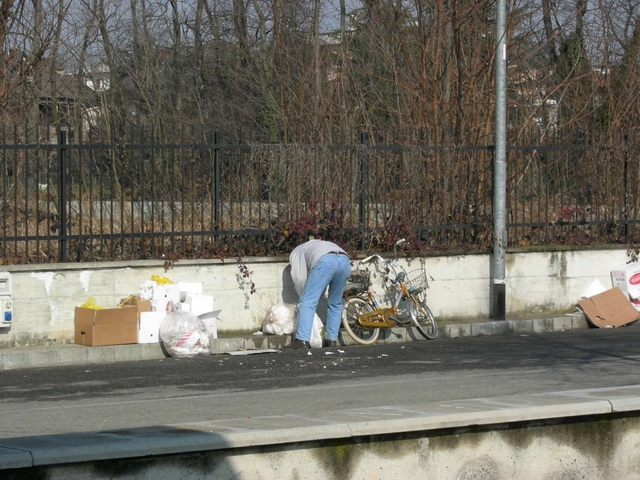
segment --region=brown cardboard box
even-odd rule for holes
[[[640,319],[640,312],[634,307],[626,296],[619,287],[616,287],[578,302],[578,307],[583,311],[588,321],[595,326],[600,328],[613,327],[620,327],[634,322]]]
[[[75,328],[75,344],[90,346],[99,346],[137,343],[138,318],[140,312],[151,311],[151,305],[149,300],[136,299],[121,308],[99,309],[76,307],[74,320]]]

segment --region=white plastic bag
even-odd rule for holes
[[[160,339],[170,356],[175,357],[179,357],[192,356],[200,354],[209,354],[210,341],[210,335],[203,321],[199,318],[190,312],[182,311],[179,303],[172,302],[168,313],[163,320],[160,326]]]
[[[311,337],[309,343],[312,348],[322,348],[323,336],[323,331],[324,325],[318,315],[314,313],[314,320],[312,326]]]
[[[262,333],[277,335],[288,335],[292,334],[296,326],[297,314],[297,306],[293,304],[277,304],[270,307],[263,321],[262,328]]]
[[[141,284],[137,293],[137,296],[143,299],[147,300],[151,300],[153,296],[153,291],[157,284],[154,280],[147,280]]]
[[[289,335],[294,334],[297,330],[297,305],[291,304],[278,304],[271,307],[265,316],[262,326],[262,332],[267,334],[282,335]],[[322,348],[323,330],[324,326],[319,316],[314,313],[314,320],[312,326],[311,337],[309,343],[312,348]]]

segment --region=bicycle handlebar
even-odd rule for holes
[[[382,260],[382,258],[377,254],[373,254],[361,260],[360,259],[360,263],[365,264],[375,260],[376,262]]]
[[[373,254],[359,261],[363,265],[373,262],[377,271],[381,274],[381,267],[382,265],[386,266],[386,275],[391,271],[395,277],[399,271],[404,271],[403,267],[398,264],[392,259],[385,260],[378,254]]]
[[[404,268],[400,265],[396,263],[398,259],[397,248],[407,243],[406,239],[403,238],[394,243],[394,259],[385,260],[379,254],[373,254],[359,261],[362,266],[374,261],[376,270],[380,273],[380,263],[386,265],[385,282],[390,281],[394,284],[404,279],[406,275]],[[391,273],[394,278],[389,278],[389,273]]]
[[[392,260],[385,260],[378,254],[373,254],[359,261],[362,264],[366,264],[370,262],[376,260],[376,264],[379,260],[380,262],[385,263],[391,265],[395,262]],[[394,243],[394,259],[397,260],[397,248],[407,243],[405,239],[403,238]]]

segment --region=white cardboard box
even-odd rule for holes
[[[185,298],[185,303],[190,305],[190,310],[194,315],[198,316],[204,313],[213,311],[214,307],[214,300],[213,296],[206,294],[194,294],[188,293]]]
[[[210,318],[212,319],[207,319],[203,320],[208,331],[211,335],[212,340],[213,339],[217,339],[218,338],[217,333],[217,318]]]
[[[138,344],[149,343],[156,343],[160,342],[159,333],[160,324],[167,314],[166,312],[141,312],[139,317],[137,342]]]
[[[180,301],[185,302],[187,294],[203,294],[203,289],[202,282],[178,282],[177,284],[180,290]]]
[[[203,314],[199,317],[204,323],[207,329],[210,333],[213,339],[218,339],[217,332],[217,319],[221,311],[222,310],[216,310],[218,311],[213,311]]]
[[[155,286],[153,290],[152,303],[152,311],[167,312],[170,302],[179,303],[180,301],[180,288],[178,284],[164,284]]]
[[[611,271],[612,284],[614,288],[619,287],[622,292],[627,296],[636,309],[640,311],[640,263],[634,262]]]

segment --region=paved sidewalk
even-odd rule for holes
[[[159,359],[167,357],[160,343],[90,347],[72,344],[34,347],[17,347],[0,349],[0,370],[102,363],[108,363]],[[439,331],[438,339],[465,337],[547,332],[589,328],[585,316],[557,315],[542,317],[499,321],[493,320],[446,321],[438,323]],[[230,352],[257,349],[282,349],[290,340],[289,336],[255,334],[239,337],[225,337],[212,341],[211,354],[225,354]],[[400,328],[382,329],[377,343],[385,343],[415,341],[426,341],[414,329]],[[340,342],[344,345],[354,345],[354,342],[345,332],[341,331]]]

